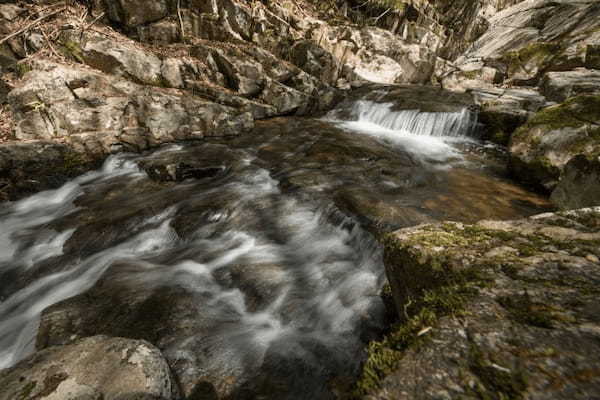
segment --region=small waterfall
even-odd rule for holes
[[[389,130],[420,136],[463,138],[472,136],[477,123],[477,114],[465,108],[457,112],[424,112],[417,110],[393,110],[394,103],[378,103],[366,100],[359,100],[353,104],[350,113],[350,119],[359,123],[373,124]]]

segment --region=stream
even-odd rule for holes
[[[385,327],[386,310],[379,294],[385,281],[382,252],[376,237],[394,229],[443,220],[474,222],[481,219],[516,219],[551,209],[546,200],[512,183],[505,175],[506,157],[503,150],[477,140],[478,127],[475,115],[466,109],[448,112],[395,111],[392,104],[361,99],[347,102],[321,119],[288,117],[259,122],[251,134],[232,138],[209,138],[199,143],[169,145],[145,154],[119,154],[108,157],[102,168],[74,179],[58,189],[37,194],[0,208],[0,368],[10,367],[39,348],[69,343],[78,338],[101,334],[148,340],[162,350],[183,392],[181,397],[218,398],[328,399],[349,388],[359,372],[368,341],[379,338]]]

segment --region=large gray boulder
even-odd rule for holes
[[[16,138],[23,140],[62,140],[72,145],[81,153],[105,154],[123,149],[139,150],[176,140],[197,139],[209,136],[238,135],[252,128],[253,120],[250,113],[221,105],[179,91],[140,85],[133,82],[81,67],[62,65],[44,61],[37,63],[35,69],[27,75],[8,96],[14,113]]]
[[[600,377],[597,366],[600,362],[600,323],[597,298],[600,281],[600,208],[553,214],[545,214],[518,221],[483,221],[473,226],[450,222],[404,229],[389,235],[386,244],[385,264],[392,293],[401,321],[383,341],[371,344],[359,390],[368,399],[537,399],[592,399],[600,396]]]
[[[172,400],[177,392],[167,364],[159,350],[147,342],[120,338],[112,338],[104,336],[95,336],[64,346],[52,347],[36,353],[9,369],[0,371],[1,400],[30,399],[66,400]]]
[[[508,145],[511,137],[517,128],[523,124],[540,109],[547,104],[545,97],[540,94],[537,90],[530,88],[480,88],[471,91],[474,101],[480,108],[479,120],[486,127],[482,137],[502,145]]]
[[[487,19],[489,27],[461,56],[456,59],[453,67],[443,75],[445,85],[465,88],[488,87],[493,83],[533,86],[538,85],[545,74],[549,72],[569,71],[578,68],[597,69],[597,50],[600,43],[600,5],[594,1],[575,2],[564,0],[526,0],[492,15]]]

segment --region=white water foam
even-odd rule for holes
[[[75,208],[73,201],[83,193],[84,186],[96,181],[110,179],[118,176],[143,177],[144,175],[128,155],[122,154],[109,157],[100,170],[87,173],[67,183],[58,189],[41,192],[30,197],[10,204],[0,214],[0,269],[11,269],[19,266],[30,267],[33,261],[39,261],[62,253],[62,246],[72,234],[72,230],[59,233],[46,231],[43,236],[38,235],[34,245],[25,250],[23,254],[18,252],[24,237],[37,233],[38,227],[48,222],[70,214]]]
[[[424,112],[417,110],[403,110],[393,111],[394,103],[376,103],[371,101],[361,100],[353,104],[352,115],[356,117],[359,122],[368,122],[380,126],[389,130],[406,132],[418,136],[425,136],[459,138],[470,137],[477,122],[476,114],[465,108],[457,112]]]
[[[79,294],[92,287],[109,267],[117,261],[147,257],[165,250],[175,241],[176,235],[169,226],[169,219],[160,224],[157,228],[146,231],[117,246],[98,253],[74,265],[67,271],[55,273],[38,280],[33,284],[17,292],[4,302],[0,304],[0,369],[7,368],[34,350],[36,332],[41,312],[48,307],[61,301]]]
[[[441,164],[463,160],[461,153],[452,145],[458,142],[471,141],[471,135],[477,121],[476,116],[465,108],[459,112],[421,112],[417,110],[409,110],[393,111],[393,103],[380,103],[364,100],[359,100],[352,105],[349,118],[344,120],[336,119],[337,112],[335,111],[329,114],[328,120],[347,130],[358,133],[367,134],[406,151],[416,158],[425,161]]]
[[[47,307],[89,290],[115,262],[139,266],[138,273],[118,275],[123,284],[150,289],[163,285],[177,285],[201,297],[203,306],[197,317],[201,325],[211,328],[189,337],[179,337],[163,351],[167,354],[195,358],[197,349],[202,349],[207,374],[215,376],[240,376],[252,359],[252,368],[258,368],[270,346],[279,340],[297,340],[308,335],[334,343],[341,343],[333,336],[351,334],[361,327],[360,318],[371,314],[375,320],[381,317],[381,307],[373,313],[373,303],[381,304],[378,293],[383,283],[381,252],[370,236],[348,219],[333,224],[329,219],[333,210],[315,208],[281,194],[277,183],[267,171],[250,166],[229,183],[200,190],[194,194],[199,199],[212,199],[228,192],[235,201],[223,208],[209,211],[202,225],[185,240],[180,240],[170,224],[177,217],[178,205],[170,207],[136,225],[136,234],[118,244],[84,257],[68,259],[59,272],[51,272],[11,295],[0,306],[0,368],[8,367],[33,352],[40,315]],[[70,182],[56,191],[45,192],[11,205],[9,212],[0,215],[0,224],[11,227],[0,244],[11,251],[3,252],[0,269],[34,269],[43,258],[62,254],[63,245],[74,233],[72,229],[56,232],[39,228],[76,210],[74,200],[87,191],[93,191],[96,183],[126,174],[129,179],[146,179],[127,155],[108,159],[102,169]],[[261,298],[247,297],[248,284],[263,293]],[[221,282],[223,274],[236,277],[232,287]],[[176,261],[164,254],[178,254]],[[87,200],[86,207],[94,206]]]
[[[136,179],[144,176],[127,154],[108,157],[102,169],[85,174],[67,183],[58,189],[41,192],[23,200],[11,203],[0,213],[0,272],[21,268],[27,271],[41,261],[62,254],[64,244],[74,233],[75,229],[68,229],[60,233],[43,226],[47,223],[68,215],[76,210],[74,200],[82,194],[86,185],[120,176],[126,176]],[[93,285],[111,263],[120,257],[139,254],[160,247],[169,236],[164,233],[164,226],[161,232],[146,231],[143,235],[123,244],[119,248],[107,250],[106,254],[100,253],[73,266],[70,270],[43,277],[27,287],[22,289],[0,304],[0,369],[11,365],[32,351],[40,313],[47,307],[57,302],[81,293]]]

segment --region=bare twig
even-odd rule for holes
[[[83,27],[81,31],[81,35],[82,35],[92,26],[105,15],[105,12],[103,12],[99,15],[92,21],[88,24]]]
[[[47,34],[43,28],[42,31],[41,29],[42,34],[46,40],[49,47],[54,56],[55,56],[59,59],[63,59],[62,58],[57,52],[52,44],[52,42],[50,38]]]
[[[375,17],[374,24],[375,24],[384,16],[392,10],[393,9],[389,8],[388,9],[376,18]]]
[[[181,0],[178,0],[177,3],[177,13],[180,25],[181,35],[181,40],[184,41],[185,41],[185,36],[184,25],[181,10]]]
[[[29,30],[35,26],[42,21],[48,18],[66,10],[66,6],[62,8],[40,17],[24,27],[6,36],[0,40],[0,45],[9,40]]]
[[[297,2],[296,0],[291,0],[298,9],[305,17],[309,15],[304,11],[304,10]]]
[[[408,313],[408,308],[412,305],[412,301],[413,302],[411,298],[407,299],[409,300],[408,303],[405,304],[403,308],[403,311],[405,319],[408,320],[410,319]]]

